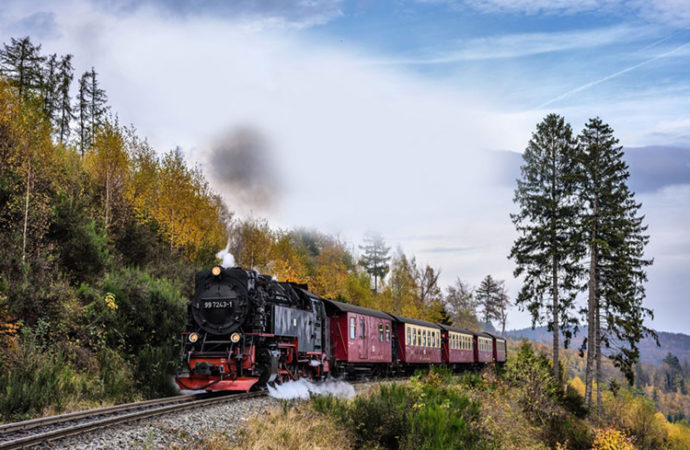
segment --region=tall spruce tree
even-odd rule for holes
[[[506,290],[504,280],[495,280],[491,275],[487,275],[482,281],[479,286],[475,291],[475,295],[477,302],[482,308],[482,317],[485,324],[491,323],[491,320],[497,320],[501,327],[501,334],[503,335],[505,331],[505,327],[507,320],[507,310],[510,305],[510,300]]]
[[[634,376],[634,367],[639,357],[638,342],[646,335],[654,333],[644,326],[644,318],[652,316],[652,311],[642,306],[646,276],[644,268],[651,264],[651,260],[644,259],[644,248],[648,241],[639,211],[641,205],[634,200],[634,194],[628,189],[627,182],[629,176],[628,167],[623,158],[624,152],[610,127],[597,117],[589,120],[579,137],[579,159],[581,163],[581,183],[580,194],[586,205],[581,222],[587,241],[589,259],[588,302],[587,306],[588,336],[583,344],[587,349],[587,360],[585,401],[588,406],[592,405],[593,380],[597,382],[597,411],[601,412],[601,365],[602,345],[608,348],[613,345],[618,349],[611,356],[615,363],[631,381]]]
[[[56,108],[58,79],[59,73],[59,65],[56,53],[52,54],[46,59],[46,63],[43,72],[42,94],[43,98],[43,111],[46,117],[52,124],[54,121],[54,115]]]
[[[497,302],[500,291],[500,285],[491,275],[487,275],[482,281],[475,291],[475,297],[478,304],[481,308],[482,314],[482,319],[484,323],[488,323],[493,319],[497,318],[498,305]]]
[[[107,97],[105,92],[99,85],[97,78],[97,74],[93,67],[88,73],[88,86],[89,110],[89,118],[90,134],[92,137],[96,135],[97,128],[101,126],[106,118],[107,106]]]
[[[57,81],[56,108],[54,126],[57,136],[59,142],[65,144],[69,138],[70,132],[70,124],[75,117],[72,109],[70,93],[70,89],[73,78],[72,54],[69,54],[62,57],[59,64],[59,69]]]
[[[79,79],[79,85],[75,104],[78,134],[78,145],[80,153],[83,159],[86,150],[90,145],[89,108],[90,106],[88,90],[88,72],[84,72]]]
[[[98,128],[104,123],[108,109],[106,92],[99,85],[96,71],[92,66],[91,70],[83,73],[79,80],[79,85],[77,97],[75,105],[77,112],[77,126],[79,133],[79,146],[82,157],[86,151],[93,148],[93,140]]]
[[[559,115],[549,114],[537,127],[523,155],[524,162],[521,168],[521,179],[517,180],[514,201],[519,205],[519,212],[510,216],[519,234],[508,256],[516,262],[515,277],[524,276],[524,282],[515,303],[527,308],[532,316],[533,326],[546,320],[548,329],[553,332],[553,367],[556,378],[560,379],[559,353],[560,335],[564,337],[564,347],[568,346],[573,334],[577,332],[578,321],[573,312],[575,298],[580,287],[578,283],[582,272],[580,261],[584,253],[584,247],[578,235],[577,221],[582,205],[576,194],[576,145],[570,125]]]
[[[10,44],[3,44],[3,48],[0,52],[0,73],[8,79],[18,90],[19,96],[26,98],[31,93],[35,93],[39,91],[42,85],[43,76],[42,65],[45,59],[44,57],[40,55],[41,45],[37,45],[33,44],[28,36],[20,39],[11,38]]]
[[[374,279],[374,292],[377,292],[379,279],[383,280],[388,273],[390,269],[388,262],[390,259],[389,253],[391,248],[386,246],[383,237],[379,234],[370,232],[365,235],[364,240],[365,244],[360,247],[364,252],[359,262]]]

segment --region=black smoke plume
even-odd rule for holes
[[[276,203],[279,189],[279,181],[266,139],[256,130],[247,127],[243,127],[229,131],[214,142],[210,149],[208,160],[208,170],[217,187],[223,192],[231,203],[251,209],[267,209]]]

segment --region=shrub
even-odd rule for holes
[[[622,432],[612,427],[608,428],[600,429],[596,429],[592,450],[635,450],[635,446],[633,444],[631,439]]]
[[[409,386],[394,384],[380,386],[367,396],[360,396],[349,402],[329,397],[313,398],[313,406],[315,410],[333,416],[336,421],[344,425],[355,437],[355,448],[369,448],[373,446],[381,446],[385,448],[418,449],[454,448],[471,449],[488,447],[479,431],[477,424],[479,416],[479,404],[470,400],[456,389],[441,382],[444,371],[432,372],[427,376],[413,381]]]
[[[0,382],[0,413],[5,420],[21,420],[41,413],[45,408],[50,407],[61,410],[81,392],[82,381],[61,352],[55,353],[50,349],[39,347],[30,333],[30,329],[25,329],[23,343],[15,354],[3,364]]]
[[[549,423],[558,412],[556,402],[559,398],[560,388],[552,373],[552,365],[550,360],[543,354],[535,352],[532,344],[527,341],[523,341],[518,350],[507,362],[504,375],[507,380],[518,388],[519,402],[529,419],[544,424]]]

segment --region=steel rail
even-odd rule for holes
[[[244,394],[225,395],[174,403],[169,405],[105,418],[55,430],[31,435],[8,441],[0,442],[0,449],[13,449],[29,447],[44,443],[119,424],[149,418],[168,413],[177,412],[218,403],[237,401],[266,395],[266,392],[252,392]],[[142,408],[138,401],[132,409]],[[121,407],[117,412],[127,410]],[[168,403],[173,402],[172,398]]]
[[[21,437],[11,440],[0,442],[0,450],[25,448],[116,425],[180,411],[221,403],[238,401],[268,395],[267,390],[247,393],[228,395],[216,395],[209,398],[209,394],[182,395],[160,399],[156,399],[113,406],[13,423],[0,426],[0,438],[9,433],[29,430],[40,427],[59,424],[81,419],[131,410],[136,410],[130,413],[117,415],[74,425]],[[351,381],[353,385],[370,383],[391,382],[407,380],[409,376],[400,378],[380,378],[373,380],[361,380]],[[138,411],[143,408],[149,408]]]
[[[0,438],[4,434],[12,432],[27,430],[38,427],[58,424],[87,417],[114,413],[131,409],[141,408],[171,403],[191,401],[196,398],[202,398],[208,394],[196,394],[194,395],[181,395],[159,399],[155,399],[129,403],[110,406],[88,410],[27,420],[24,421],[0,425]]]

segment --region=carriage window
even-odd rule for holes
[[[406,333],[407,333],[407,345],[411,345],[412,341],[411,340],[411,330],[408,326]]]
[[[365,338],[366,331],[365,328],[365,321],[362,317],[360,320],[361,330],[361,339],[364,340]]]
[[[356,337],[356,319],[353,317],[351,317],[350,320],[350,339],[355,339]]]
[[[390,324],[386,324],[385,327],[385,338],[386,342],[390,342]]]
[[[419,331],[416,327],[414,330],[414,345],[417,346],[419,345],[420,341]]]
[[[423,346],[427,346],[427,330],[423,330]]]
[[[379,323],[379,342],[383,342],[384,338],[383,327],[383,323]]]

